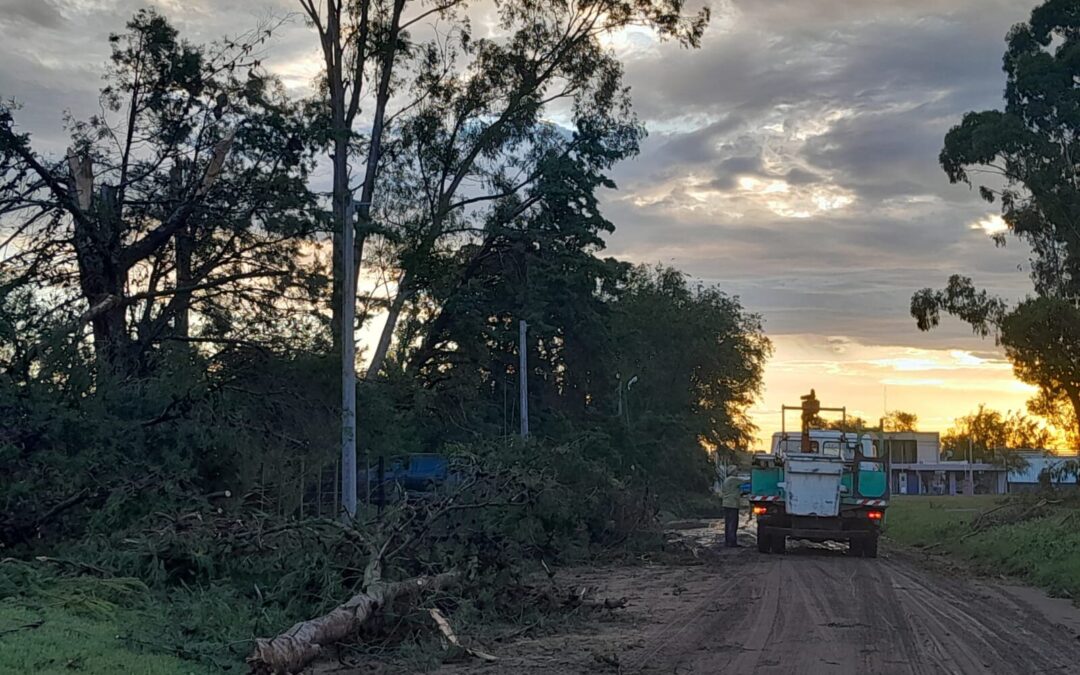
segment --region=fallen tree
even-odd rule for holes
[[[341,605],[323,616],[297,623],[286,631],[271,639],[256,638],[254,652],[246,659],[252,673],[296,673],[320,656],[323,647],[344,640],[377,614],[380,609],[396,601],[414,597],[425,591],[437,591],[454,585],[460,581],[460,572],[453,571],[394,582],[376,581]]]
[[[257,638],[252,652],[246,659],[251,673],[261,674],[297,673],[321,655],[323,647],[348,639],[387,606],[398,601],[411,601],[422,593],[438,591],[459,584],[465,575],[458,569],[396,581],[383,580],[384,565],[405,550],[431,538],[433,527],[453,514],[497,508],[519,507],[527,503],[533,490],[521,484],[517,470],[484,471],[472,460],[458,467],[464,477],[457,491],[434,502],[411,502],[407,499],[389,513],[381,524],[375,526],[375,537],[360,539],[367,545],[369,556],[363,578],[362,591],[324,615],[295,624],[286,631],[272,638]],[[475,558],[467,562],[471,569]]]

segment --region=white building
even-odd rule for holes
[[[1028,463],[1028,467],[1021,471],[1010,471],[1008,477],[1008,488],[1010,492],[1034,491],[1040,487],[1040,476],[1047,474],[1043,480],[1048,484],[1057,487],[1067,487],[1074,490],[1077,486],[1077,478],[1075,472],[1059,472],[1062,468],[1071,462],[1073,467],[1080,463],[1080,455],[1055,455],[1042,451],[1026,451],[1019,453]]]

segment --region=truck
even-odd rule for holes
[[[773,435],[770,452],[754,454],[749,500],[757,525],[758,552],[784,554],[788,539],[822,542],[847,542],[851,554],[877,558],[878,542],[889,501],[888,461],[880,458],[874,435],[859,431],[846,431],[847,408],[822,408],[812,389],[800,406],[781,406],[781,431]],[[840,430],[824,428],[819,414],[823,410],[842,414]],[[798,431],[788,431],[785,424],[786,413],[796,410],[802,412],[802,425]]]

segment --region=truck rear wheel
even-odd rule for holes
[[[853,536],[849,541],[849,555],[857,557],[862,555],[863,545],[863,540],[861,536]]]
[[[874,558],[878,557],[878,534],[870,534],[862,542],[861,550],[864,557],[870,558]]]
[[[766,529],[759,524],[757,530],[757,548],[760,553],[767,553],[771,552],[771,541]]]
[[[781,533],[773,536],[771,543],[772,552],[778,554],[785,554],[786,550],[786,535]]]

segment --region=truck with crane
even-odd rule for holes
[[[799,406],[782,406],[781,432],[773,434],[771,452],[754,454],[749,501],[757,523],[757,547],[761,553],[785,553],[787,539],[847,542],[852,555],[877,558],[878,542],[889,501],[888,461],[881,457],[873,435],[859,430],[847,431],[847,408],[822,408],[812,389]],[[839,429],[826,429],[820,416],[822,412],[841,413]],[[801,414],[801,426],[798,432],[788,432],[784,419],[791,410]]]

